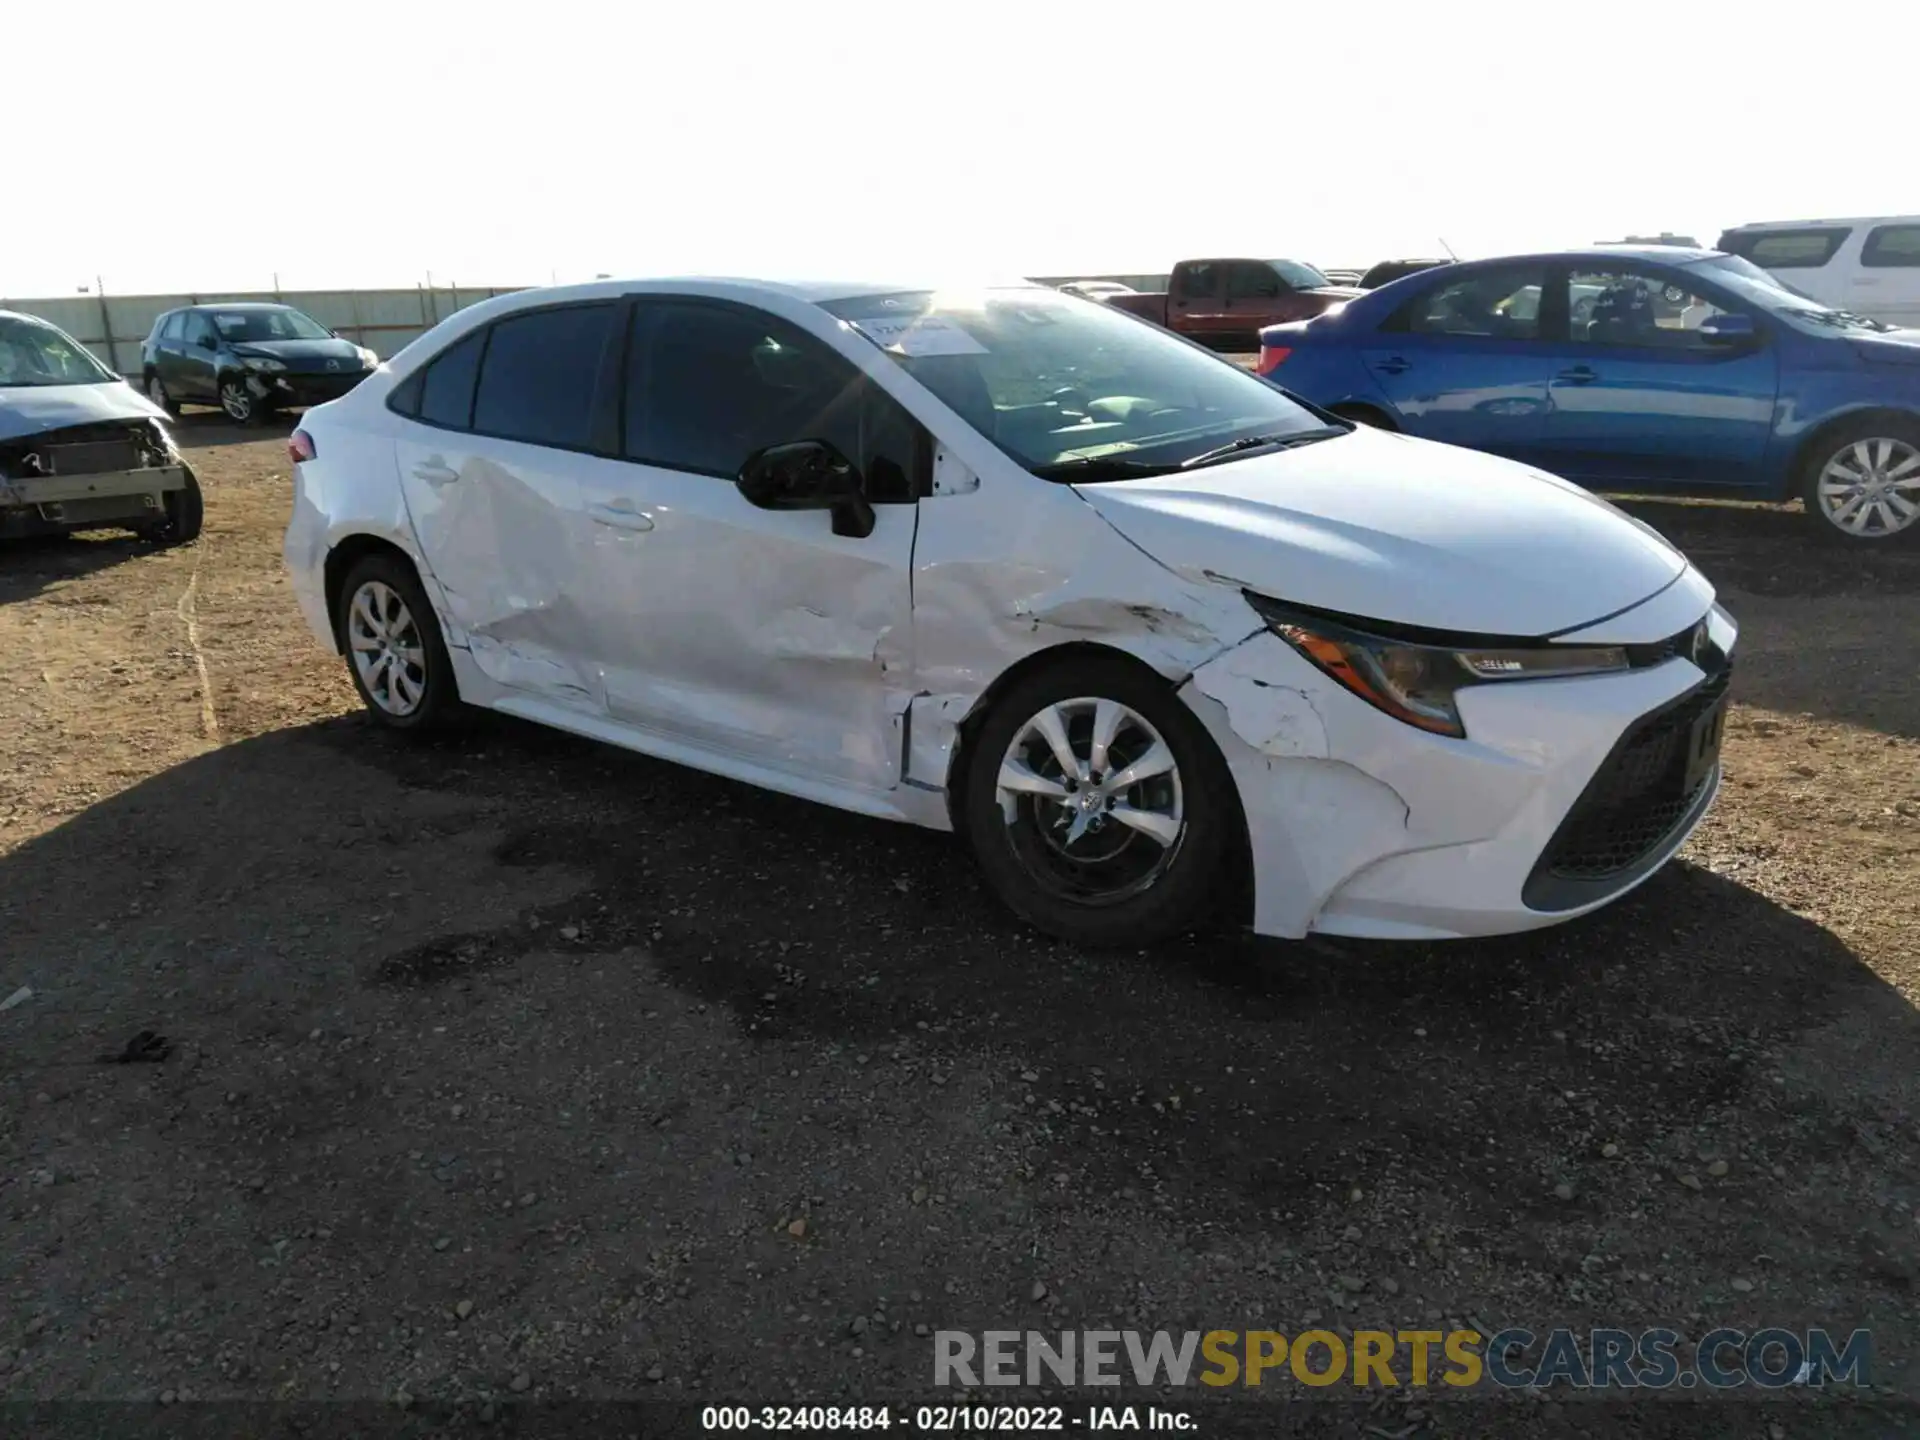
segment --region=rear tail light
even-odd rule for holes
[[[303,430],[295,430],[287,441],[287,451],[291,462],[296,464],[315,458],[317,451],[312,437]]]
[[[1291,347],[1263,345],[1260,351],[1255,371],[1262,376],[1269,374],[1287,360],[1293,351]]]

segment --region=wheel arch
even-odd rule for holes
[[[1809,468],[1824,445],[1831,443],[1833,437],[1841,432],[1866,422],[1883,419],[1897,421],[1909,426],[1920,426],[1920,412],[1891,405],[1862,405],[1828,417],[1812,428],[1795,445],[1786,473],[1786,490],[1789,497],[1800,494],[1807,481]]]
[[[390,556],[406,567],[425,591],[425,580],[415,559],[402,547],[385,538],[362,532],[345,536],[330,548],[323,563],[323,587],[329,623],[336,653],[344,653],[344,640],[340,630],[340,600],[346,579],[356,565],[368,556],[378,554]]]
[[[1173,702],[1185,706],[1178,693],[1188,676],[1170,677],[1125,648],[1095,641],[1069,641],[1031,652],[1003,669],[973,702],[957,725],[945,777],[945,802],[952,831],[964,844],[972,845],[962,802],[970,766],[978,757],[976,747],[977,734],[1001,697],[1032,675],[1051,666],[1076,660],[1108,662],[1121,664],[1164,688]],[[1227,786],[1234,809],[1231,827],[1237,873],[1223,895],[1235,906],[1235,920],[1250,920],[1252,911],[1252,862],[1251,839],[1237,783]],[[1206,743],[1218,751],[1212,736],[1206,735]]]

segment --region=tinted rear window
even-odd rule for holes
[[[473,406],[473,429],[488,435],[565,448],[588,448],[591,439],[594,392],[615,307],[611,303],[563,307],[507,317],[492,326]]]
[[[1834,255],[1851,232],[1848,227],[1807,227],[1793,230],[1731,231],[1721,235],[1718,248],[1729,253],[1739,255],[1767,269],[1802,269],[1823,267]]]

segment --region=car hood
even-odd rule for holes
[[[107,383],[56,386],[0,387],[0,440],[12,440],[70,426],[124,419],[166,419],[164,412],[121,380]]]
[[[1355,286],[1339,285],[1329,285],[1321,287],[1314,287],[1303,292],[1309,294],[1344,300],[1351,300],[1370,293]]]
[[[1688,568],[1686,558],[1649,528],[1576,486],[1509,460],[1363,427],[1350,435],[1170,476],[1075,487],[1078,494],[1130,541],[1170,569],[1319,609],[1400,624],[1489,635],[1536,637],[1579,628],[1635,605],[1667,586]]]
[[[244,355],[250,354],[277,358],[283,361],[325,359],[358,359],[359,347],[345,339],[335,337],[315,340],[239,341],[231,344],[234,353]]]
[[[1900,329],[1870,336],[1854,337],[1850,341],[1858,355],[1870,362],[1909,365],[1920,365],[1920,329]]]

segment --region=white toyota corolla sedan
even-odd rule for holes
[[[1035,926],[1085,944],[1145,945],[1240,903],[1260,934],[1438,938],[1520,931],[1589,912],[1643,881],[1676,852],[1714,799],[1734,625],[1703,576],[1650,529],[1574,486],[1511,461],[1342,423],[1209,352],[1111,308],[1029,285],[969,290],[688,280],[600,283],[501,296],[451,316],[341,399],[309,411],[291,440],[297,483],[284,554],[303,612],[385,726],[424,730],[466,706],[485,707],[848,810],[960,833],[994,892]]]

